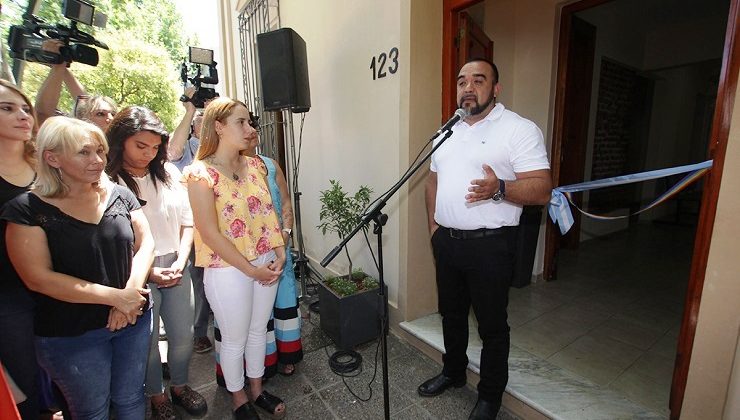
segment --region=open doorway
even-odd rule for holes
[[[554,168],[559,185],[699,162],[707,159],[724,52],[730,0],[690,1],[655,1],[616,0],[589,3],[560,21],[570,29],[561,32],[561,59],[565,57],[568,66],[562,92],[562,120],[556,122]],[[544,313],[541,321],[526,322],[512,341],[539,353],[549,361],[639,403],[655,414],[677,416],[680,400],[669,408],[670,391],[683,393],[684,384],[674,381],[673,374],[691,265],[703,186],[699,183],[670,202],[642,215],[611,221],[596,221],[582,216],[572,231],[561,238],[550,225],[545,265],[546,277],[559,280],[542,286],[540,292],[556,302],[559,294],[567,294],[564,312],[570,311],[573,322],[568,327],[574,339],[543,337],[543,330],[552,331],[558,310]],[[577,197],[578,203],[590,212],[618,216],[632,214],[679,180],[665,179],[591,192]],[[573,109],[589,111],[573,116]]]
[[[699,301],[687,285],[691,270],[696,270],[701,244],[694,250],[697,226],[709,226],[705,220],[697,224],[699,209],[706,215],[707,199],[702,189],[713,191],[715,182],[709,177],[706,188],[699,184],[676,199],[646,214],[609,223],[584,220],[562,244],[557,260],[557,281],[540,283],[511,291],[509,314],[512,333],[509,392],[548,414],[557,415],[592,410],[595,416],[662,418],[679,415],[681,398],[669,403],[672,386],[682,393],[685,382],[672,380],[679,337],[685,337],[685,301]],[[710,131],[719,145],[725,135],[712,123],[730,111],[713,107],[723,99],[732,58],[729,52],[734,31],[725,40],[728,15],[735,16],[729,0],[689,1],[588,0],[567,4],[568,25],[555,40],[555,65],[579,70],[564,77],[559,70],[553,83],[566,98],[555,96],[552,163],[558,185],[698,162],[706,160]],[[548,5],[532,9],[507,0],[445,0],[443,59],[443,115],[452,107],[452,41],[459,28],[459,14],[466,12],[481,25],[496,46],[494,60],[504,64],[505,86],[513,87],[517,93],[504,98],[514,111],[526,117],[546,107],[547,97],[526,90],[528,84],[542,89],[539,76],[553,70],[545,44],[550,38],[535,35],[538,28],[528,22],[549,14]],[[675,178],[582,196],[582,205],[597,213],[629,214],[676,182]],[[475,344],[471,338],[469,350],[472,371],[476,371]],[[441,349],[429,331],[426,341]],[[560,54],[564,47],[575,54]],[[677,365],[688,366],[687,357]],[[541,128],[548,128],[540,117]],[[562,132],[565,125],[572,133]]]

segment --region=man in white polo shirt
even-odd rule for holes
[[[451,386],[460,387],[466,383],[468,328],[468,314],[471,304],[478,322],[482,345],[478,402],[468,418],[475,419],[495,419],[508,378],[509,328],[507,321],[508,292],[514,266],[516,233],[523,205],[543,205],[549,201],[552,187],[549,164],[542,134],[535,124],[506,109],[496,98],[500,90],[497,67],[489,60],[475,59],[461,67],[457,80],[457,103],[471,114],[455,125],[451,137],[432,155],[431,168],[426,185],[426,200],[428,220],[436,266],[439,311],[442,317],[445,348],[442,373],[424,382],[418,389],[420,395],[429,397],[438,395]]]

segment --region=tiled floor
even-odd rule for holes
[[[304,360],[298,365],[296,374],[289,377],[277,375],[265,384],[265,388],[285,401],[287,408],[285,419],[383,419],[383,393],[380,354],[378,354],[378,371],[375,371],[375,357],[377,342],[367,344],[355,349],[363,356],[363,369],[359,376],[344,379],[330,371],[328,357],[335,349],[329,338],[319,328],[319,315],[311,312],[310,319],[304,319],[302,333]],[[449,390],[442,395],[434,398],[423,398],[417,395],[416,388],[421,382],[439,373],[441,366],[391,333],[388,342],[390,412],[393,419],[466,419],[476,400],[476,392],[470,386]],[[226,390],[217,386],[215,381],[213,353],[193,355],[190,372],[191,386],[205,396],[209,406],[205,419],[231,419],[231,398]],[[502,410],[497,419],[516,420],[514,416]],[[349,387],[360,397],[368,398],[372,389],[372,397],[365,403],[350,393]],[[185,412],[178,408],[184,419],[190,418]],[[270,418],[266,413],[260,412],[261,418]],[[369,389],[368,384],[375,374],[375,379]]]
[[[512,343],[509,391],[555,418],[667,418],[670,385],[685,291],[693,246],[693,228],[641,223],[630,230],[582,243],[578,251],[560,251],[558,280],[511,290],[509,308]],[[441,330],[438,315],[420,319],[402,326],[431,345],[441,348]],[[469,355],[473,370],[477,369],[480,347],[477,337],[472,337]],[[538,387],[537,381],[548,384]]]

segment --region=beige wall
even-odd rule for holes
[[[557,67],[557,42],[559,27],[559,12],[561,1],[553,0],[486,0],[485,6],[484,30],[494,42],[494,58],[501,75],[500,81],[502,89],[500,100],[508,108],[533,121],[542,130],[548,151],[552,140],[552,111],[554,104],[554,83]],[[537,252],[533,269],[536,278],[543,273],[545,220],[543,215]]]
[[[737,220],[740,209],[740,163],[740,105],[735,92],[735,103],[724,166],[715,222],[710,249],[696,332],[682,411],[682,419],[721,419],[725,404],[731,407],[740,405],[740,394],[728,394],[740,323],[740,282],[737,277],[740,270],[737,241],[740,236],[740,225]]]
[[[409,25],[404,25],[404,38],[408,39],[409,65],[403,79],[407,81],[402,88],[402,121],[408,121],[407,130],[401,137],[408,140],[403,161],[409,164],[441,123],[441,90],[442,2],[431,2],[427,0],[410,0],[402,3],[408,4]],[[428,234],[424,196],[424,180],[429,171],[426,163],[416,176],[409,181],[408,188],[400,190],[402,205],[405,211],[400,238],[402,254],[400,296],[398,317],[402,320],[411,320],[437,311],[436,287],[434,277],[434,266]]]
[[[312,107],[305,120],[299,184],[302,192],[301,207],[306,254],[317,264],[340,240],[334,235],[322,236],[318,229],[320,205],[319,191],[329,188],[329,179],[340,180],[346,191],[353,192],[361,185],[367,185],[374,190],[373,199],[391,186],[406,165],[399,159],[407,154],[406,138],[401,138],[400,122],[401,80],[408,67],[409,50],[401,48],[401,15],[404,3],[393,0],[367,2],[282,0],[280,4],[281,27],[292,27],[306,41]],[[398,297],[399,271],[399,225],[401,220],[398,198],[393,198],[384,210],[390,219],[384,230],[384,252],[385,274],[390,300],[395,303]],[[399,48],[398,72],[373,81],[370,65],[373,57],[390,51],[394,47]],[[350,242],[350,254],[354,265],[372,274],[377,273],[363,238],[361,234]],[[341,252],[328,268],[342,274],[349,265]],[[376,242],[370,231],[370,240],[374,248]]]

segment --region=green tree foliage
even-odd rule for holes
[[[89,93],[110,96],[122,107],[130,105],[146,106],[157,112],[169,130],[174,129],[184,109],[178,105],[179,89],[179,72],[178,63],[187,53],[187,40],[184,36],[182,18],[176,9],[174,0],[92,0],[97,10],[108,15],[107,27],[102,29],[79,25],[79,29],[92,34],[109,46],[110,50],[99,49],[100,62],[95,68],[77,63],[72,64],[71,70]],[[23,76],[23,89],[33,99],[38,89],[48,73],[48,67],[29,62]],[[62,0],[41,0],[37,15],[49,23],[70,23],[61,15]],[[73,106],[73,101],[64,88],[59,108],[69,113]],[[11,17],[4,17],[3,28],[6,31],[7,21]],[[21,22],[15,21],[9,24],[17,24]]]

